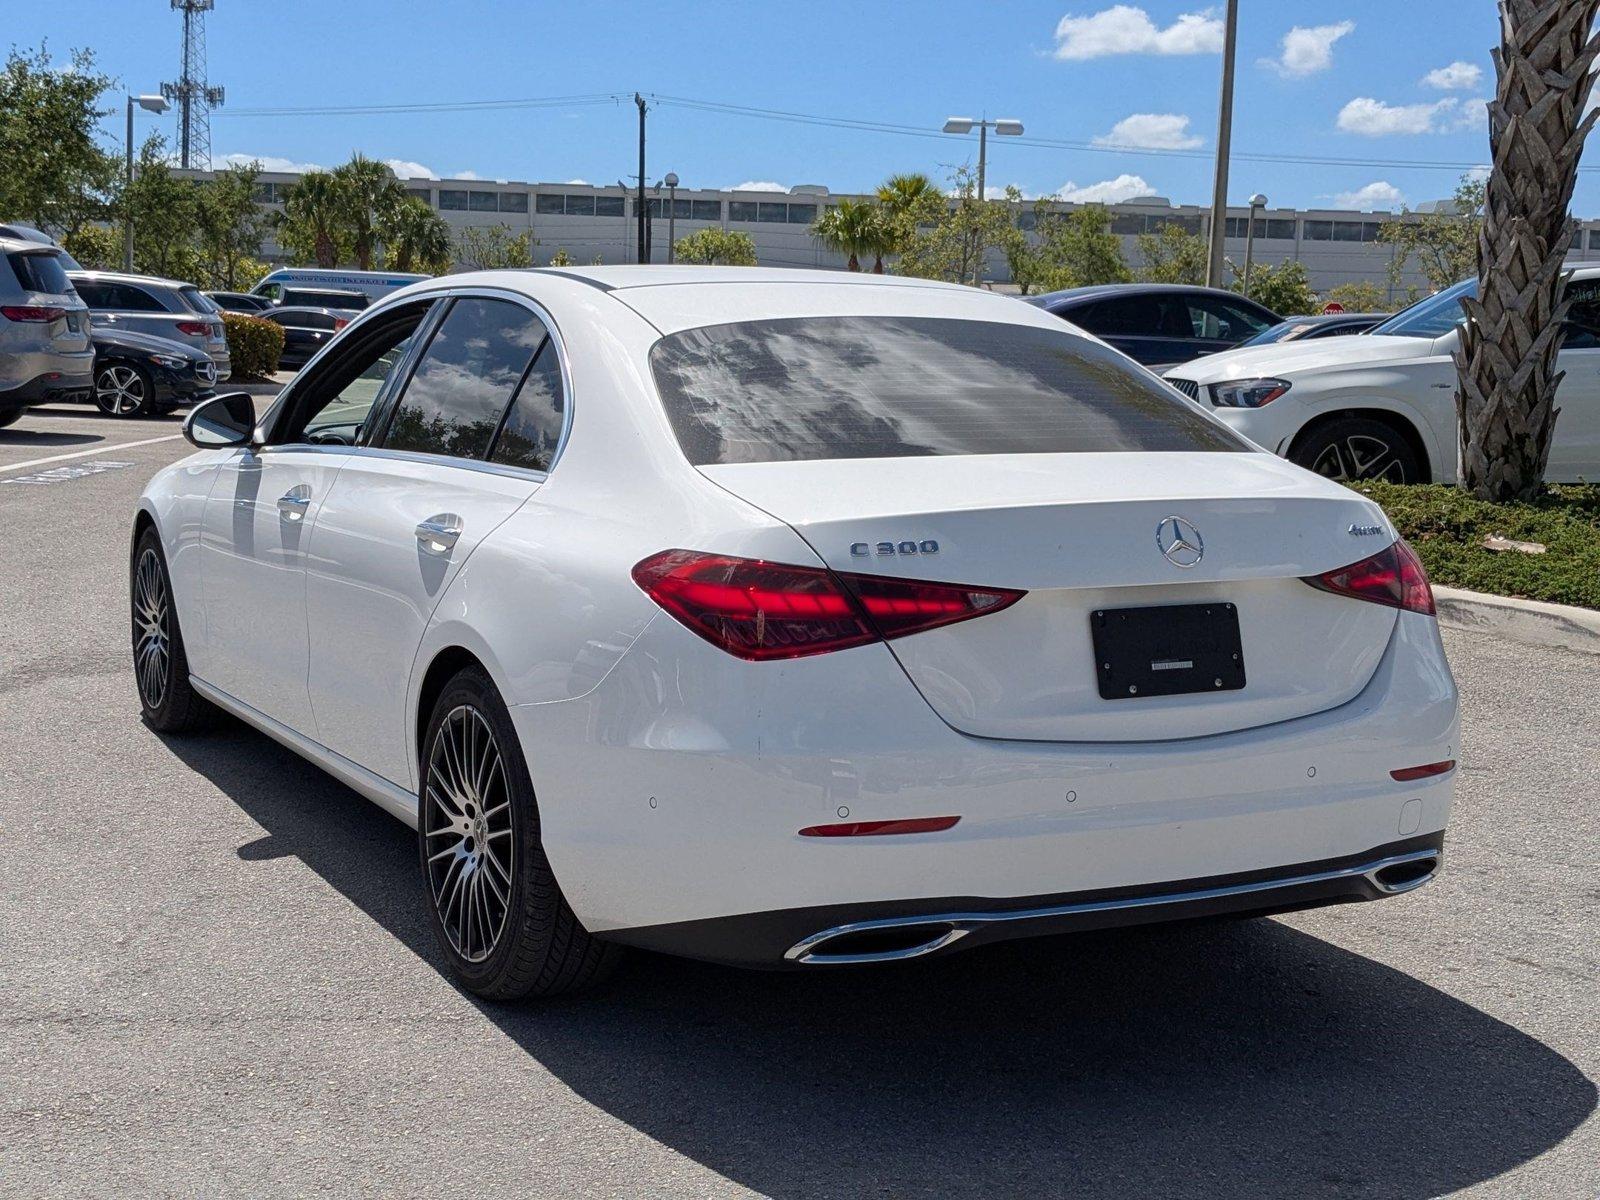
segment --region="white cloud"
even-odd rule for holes
[[[1363,211],[1382,210],[1397,210],[1405,204],[1405,197],[1398,188],[1386,181],[1375,181],[1355,190],[1336,194],[1333,198],[1337,208]]]
[[[1369,97],[1358,97],[1348,102],[1338,114],[1337,125],[1341,131],[1368,136],[1381,136],[1397,134],[1419,134],[1439,131],[1441,119],[1449,116],[1455,108],[1455,99],[1447,98],[1436,102],[1394,106]]]
[[[738,184],[728,190],[739,191],[778,192],[787,192],[787,187],[783,184],[771,181],[749,180]]]
[[[1487,107],[1490,102],[1490,97],[1477,97],[1475,98],[1464,98],[1458,101],[1454,119],[1442,127],[1442,131],[1480,131],[1487,132]]]
[[[483,177],[476,172],[471,170],[462,170],[451,174],[448,178],[456,180],[481,180]]]
[[[1210,10],[1180,15],[1168,28],[1159,28],[1142,8],[1119,4],[1089,16],[1064,15],[1057,26],[1055,58],[1066,61],[1078,61],[1125,54],[1185,55],[1220,52],[1223,46],[1224,22]]]
[[[1467,178],[1474,182],[1486,182],[1492,173],[1492,168],[1486,164],[1474,166],[1465,173]]]
[[[1108,134],[1096,136],[1093,140],[1097,145],[1126,148],[1163,149],[1191,149],[1202,145],[1202,138],[1188,133],[1189,117],[1177,114],[1140,113],[1131,115],[1116,123]]]
[[[302,173],[309,171],[326,169],[319,164],[292,160],[281,156],[234,153],[222,156],[221,161],[228,167],[248,166],[253,163],[258,164],[261,170],[269,172]]]
[[[1469,90],[1478,86],[1484,72],[1479,65],[1457,60],[1444,67],[1432,70],[1420,80],[1422,85],[1442,90]]]
[[[1069,181],[1056,192],[1057,197],[1064,201],[1084,203],[1117,203],[1139,197],[1153,194],[1154,190],[1141,176],[1130,174],[1122,174],[1113,179],[1082,186]]]
[[[1325,70],[1331,66],[1334,43],[1354,30],[1355,23],[1347,20],[1333,24],[1310,27],[1293,26],[1282,38],[1279,58],[1261,61],[1286,77],[1305,77]]]
[[[571,186],[592,186],[587,180],[580,178],[565,180],[566,185]]]
[[[437,179],[438,175],[430,168],[415,161],[398,159],[384,159],[385,163],[399,179]]]

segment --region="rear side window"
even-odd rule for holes
[[[24,291],[64,296],[74,294],[73,286],[67,277],[61,259],[54,252],[13,252],[6,257],[19,283]]]
[[[548,472],[558,447],[564,423],[565,402],[558,355],[554,340],[547,336],[517,394],[490,456],[491,462]]]
[[[473,459],[483,459],[518,386],[546,336],[542,323],[528,310],[509,302],[471,297],[455,300],[429,343],[401,397],[384,444],[392,449]]]
[[[1137,451],[1244,451],[1250,446],[1107,348],[1064,331],[1007,323],[887,316],[778,319],[698,328],[667,336],[652,347],[650,367],[679,444],[693,464],[978,454]]]

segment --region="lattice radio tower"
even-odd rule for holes
[[[183,13],[182,75],[176,83],[162,83],[161,94],[178,107],[180,127],[180,155],[182,168],[198,167],[208,170],[211,165],[210,110],[225,103],[224,87],[208,85],[207,80],[205,22],[204,14],[214,8],[214,0],[170,0],[172,9]]]

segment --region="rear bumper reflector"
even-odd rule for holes
[[[1391,776],[1395,781],[1407,782],[1444,774],[1454,769],[1457,761],[1452,759],[1422,765],[1399,769],[1391,771]]]
[[[836,837],[869,836],[938,832],[950,829],[960,820],[959,816],[847,822],[813,826],[799,829],[800,836],[813,837]]]

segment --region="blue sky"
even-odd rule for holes
[[[611,183],[635,170],[635,111],[631,101],[562,102],[538,108],[361,115],[247,115],[253,110],[315,106],[408,105],[647,92],[663,97],[650,115],[650,176],[676,171],[685,186],[820,183],[841,191],[866,189],[897,169],[946,174],[951,164],[975,158],[977,141],[763,119],[665,101],[666,96],[937,130],[948,114],[1021,117],[1029,137],[1070,146],[991,140],[989,183],[1015,183],[1028,193],[1115,199],[1149,191],[1192,203],[1209,199],[1220,59],[1220,10],[1191,2],[1067,0],[948,4],[938,0],[813,0],[805,5],[707,0],[609,4],[394,0],[218,0],[208,22],[210,79],[227,87],[227,104],[213,117],[213,154],[258,156],[265,162],[335,164],[356,150],[438,176]],[[1240,24],[1231,200],[1263,191],[1275,205],[1389,207],[1447,196],[1464,166],[1488,160],[1483,102],[1493,87],[1489,50],[1499,33],[1492,0],[1243,0]],[[14,45],[94,48],[103,67],[136,92],[177,75],[181,21],[164,0],[78,0],[72,5],[13,5],[4,25]],[[1574,208],[1580,216],[1600,213],[1600,171],[1581,179]],[[1252,161],[1237,154],[1360,160],[1347,163]],[[141,117],[141,128],[175,129],[171,118]],[[120,144],[120,114],[106,129]]]

